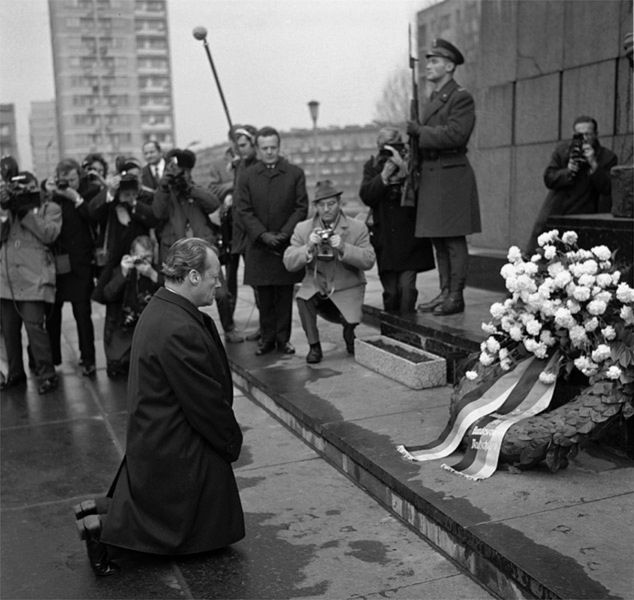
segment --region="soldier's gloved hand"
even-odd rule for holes
[[[408,135],[413,136],[419,136],[419,132],[420,126],[416,121],[408,121],[407,127],[407,131]]]
[[[266,245],[272,248],[274,248],[278,245],[278,241],[276,235],[271,232],[265,232],[260,235],[260,240]]]

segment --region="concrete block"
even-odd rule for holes
[[[532,0],[528,2],[524,1],[518,3],[518,26],[517,73],[518,79],[536,76],[561,70],[563,62],[564,32],[564,0]]]
[[[556,144],[543,143],[516,147],[512,179],[511,204],[509,214],[509,233],[512,243],[521,247],[525,246],[539,211],[548,192],[543,181],[543,174]]]
[[[509,236],[509,208],[511,196],[511,164],[512,150],[509,144],[505,147],[482,149],[468,155],[475,171],[478,188],[482,226],[482,232],[473,238],[472,243],[481,246],[489,248],[506,248],[511,240]]]
[[[510,83],[485,88],[479,96],[476,106],[476,143],[479,148],[485,148],[507,146],[511,144],[512,138],[513,92],[513,85]]]
[[[385,336],[378,335],[361,339],[355,338],[355,361],[372,370],[406,385],[414,390],[446,385],[446,363],[445,359],[415,347]],[[421,362],[415,362],[408,357],[414,358]]]
[[[564,71],[563,78],[561,106],[562,118],[561,129],[563,138],[567,138],[572,135],[572,124],[575,118],[580,115],[590,115],[597,120],[599,133],[603,135],[614,135],[614,125],[615,103],[610,91],[615,89],[616,64],[614,59]]]
[[[632,134],[625,134],[623,135],[617,135],[612,138],[611,145],[609,145],[602,140],[601,143],[612,149],[616,154],[618,158],[618,164],[625,165],[634,163],[634,140]]]
[[[625,166],[617,166],[612,168],[611,173],[612,214],[616,217],[626,217],[630,218],[634,217],[634,166],[629,165]]]
[[[517,22],[518,2],[488,1],[481,3],[480,40],[487,40],[480,47],[480,53],[478,59],[478,84],[483,87],[501,84],[514,81],[517,75],[517,38],[516,34]]]
[[[585,0],[581,1],[565,1],[564,30],[563,34],[564,42],[564,69],[615,58],[621,54],[622,37],[621,32],[621,24],[622,0]],[[599,87],[605,97],[605,91],[614,88],[602,88],[597,83],[590,79],[591,85]],[[631,28],[631,18],[629,22]]]
[[[554,142],[558,137],[559,91],[559,73],[555,73],[543,76],[517,81],[516,95],[515,144],[521,144],[544,142],[549,141]]]

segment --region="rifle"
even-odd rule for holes
[[[408,135],[408,142],[409,153],[408,158],[408,176],[404,186],[401,201],[401,206],[416,206],[419,185],[420,173],[420,159],[418,141],[416,136]],[[411,25],[408,25],[408,44],[409,66],[412,78],[412,97],[410,101],[410,120],[419,123],[419,105],[418,82],[416,64],[419,60],[413,56],[412,51]]]

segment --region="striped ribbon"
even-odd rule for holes
[[[505,434],[512,425],[524,419],[538,414],[547,408],[551,401],[555,386],[551,384],[545,384],[540,381],[538,372],[531,385],[521,401],[514,408],[510,398],[500,411],[486,416],[478,420],[469,436],[466,453],[457,464],[451,466],[444,464],[440,466],[444,469],[459,474],[471,480],[478,480],[490,477],[496,471],[502,443]],[[558,358],[557,354],[551,358],[547,368],[551,367]],[[534,358],[534,362],[539,364],[540,372],[543,368],[543,362]],[[528,384],[528,369],[524,377]]]
[[[415,446],[397,446],[397,451],[410,460],[420,462],[446,457],[456,450],[468,428],[481,418],[503,408],[508,401],[515,400],[517,407],[517,394],[512,394],[522,382],[523,377],[529,368],[532,374],[535,368],[534,363],[539,362],[534,359],[527,359],[517,364],[514,370],[508,372],[498,379],[481,384],[465,395],[458,402],[456,407],[458,414],[453,424],[449,424],[436,440],[427,444]],[[538,365],[539,371],[543,370],[542,365]]]

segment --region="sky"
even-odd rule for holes
[[[375,118],[375,106],[391,73],[407,66],[408,24],[414,26],[416,13],[434,0],[168,0],[168,17],[177,146],[204,147],[225,141],[228,124],[203,44],[192,37],[193,27],[202,26],[208,30],[207,40],[233,122],[273,126],[281,130],[313,127],[306,103],[316,99],[319,103],[318,127],[368,124]],[[28,117],[31,101],[53,99],[55,94],[48,10],[48,0],[0,0],[0,103],[16,104],[18,145],[23,168],[30,168]]]

